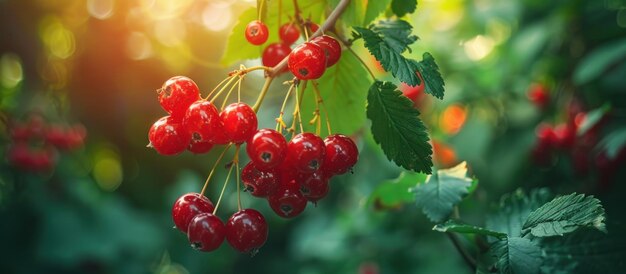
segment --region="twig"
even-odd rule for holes
[[[476,261],[469,253],[461,244],[457,236],[454,234],[450,232],[446,232],[446,234],[449,238],[466,263],[470,268],[472,273],[476,272],[477,264],[476,266]]]

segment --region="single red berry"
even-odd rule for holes
[[[334,38],[330,36],[326,35],[322,35],[311,40],[311,43],[317,44],[324,50],[326,58],[326,67],[330,67],[337,63],[341,56],[341,46],[338,41]]]
[[[245,32],[245,36],[248,42],[254,45],[261,45],[267,41],[269,35],[269,31],[266,25],[262,22],[258,20],[254,20],[249,23],[246,27]]]
[[[273,43],[269,45],[263,52],[262,57],[262,65],[269,67],[273,67],[277,65],[286,57],[291,53],[291,49],[288,45],[281,43]],[[281,71],[283,72],[287,71],[287,66]]]
[[[324,142],[320,137],[312,133],[305,132],[297,135],[288,143],[286,162],[297,170],[302,173],[310,174],[320,169],[323,164],[326,150]]]
[[[306,23],[306,24],[311,31],[311,34],[316,32],[319,28],[319,25],[315,23],[309,22]]]
[[[296,41],[297,41],[300,35],[300,32],[294,23],[288,23],[282,25],[279,30],[279,36],[283,43],[287,45],[288,46],[292,44]]]
[[[30,166],[26,169],[39,172],[43,171],[47,171],[51,170],[54,166],[54,159],[53,161],[54,153],[52,150],[44,148],[40,148],[30,152]]]
[[[324,140],[326,153],[323,168],[329,175],[342,174],[346,172],[354,166],[357,162],[359,153],[356,144],[348,137],[341,134],[327,136]]]
[[[565,150],[573,148],[576,140],[576,129],[571,125],[564,124],[560,124],[554,128],[555,142],[556,146],[560,148]]]
[[[321,171],[318,171],[312,174],[300,174],[298,181],[300,185],[300,190],[304,197],[309,201],[315,203],[319,200],[323,198],[328,194],[329,190],[329,186],[328,182],[329,178]]]
[[[223,125],[223,129],[226,136],[234,143],[243,143],[254,135],[257,130],[258,123],[255,111],[248,105],[244,103],[234,103],[227,106],[220,114]]]
[[[19,141],[10,146],[7,151],[7,157],[9,162],[13,165],[21,168],[25,168],[29,166],[31,159],[30,154],[30,150],[27,142]]]
[[[191,104],[200,99],[199,89],[195,82],[189,78],[184,76],[176,76],[167,80],[159,90],[157,90],[158,99],[163,109],[168,112],[172,116],[178,119],[182,118],[185,114],[187,109]]]
[[[306,42],[296,47],[290,54],[288,61],[288,66],[290,70],[297,78],[302,80],[317,79],[321,77],[325,71],[326,67],[326,55],[323,49],[318,45],[310,42]]]
[[[262,247],[266,241],[268,236],[268,226],[265,219],[261,213],[253,209],[243,209],[233,214],[226,223],[226,239],[233,248],[243,253],[256,253],[260,247]]]
[[[532,156],[534,160],[537,164],[546,166],[550,164],[552,160],[553,155],[553,151],[557,143],[557,138],[552,127],[546,124],[540,124],[536,130],[537,142],[535,146],[532,151]]]
[[[541,108],[545,108],[549,103],[550,98],[548,88],[542,84],[533,84],[528,91],[527,95],[530,101],[538,107]]]
[[[300,191],[299,186],[295,181],[291,181],[286,183],[282,182],[275,193],[267,198],[270,206],[276,214],[284,218],[292,218],[302,213],[306,207],[307,201]]]
[[[275,170],[262,171],[258,169],[253,162],[249,162],[243,169],[241,174],[243,183],[246,191],[250,192],[253,196],[260,197],[267,197],[275,192],[279,185],[279,173]]]
[[[226,231],[223,221],[218,217],[210,213],[200,213],[193,218],[189,225],[187,233],[189,242],[194,249],[207,252],[217,249],[222,243],[225,237]]]
[[[207,153],[213,148],[214,144],[207,141],[195,141],[192,139],[187,148],[188,151],[195,154],[202,154]]]
[[[183,124],[187,131],[191,136],[192,143],[200,143],[207,142],[215,144],[225,144],[229,142],[223,131],[223,125],[216,107],[211,102],[204,100],[198,100],[189,106],[184,117]]]
[[[44,136],[46,142],[56,147],[57,148],[62,149],[66,147],[68,145],[66,141],[66,131],[62,126],[53,124],[48,127],[45,131]]]
[[[175,224],[176,228],[185,233],[187,233],[189,225],[192,219],[197,215],[203,213],[210,213],[214,211],[214,206],[212,202],[206,197],[198,193],[187,193],[178,198],[174,204],[172,210],[172,217]]]
[[[159,154],[166,155],[175,155],[185,150],[189,144],[191,139],[191,136],[183,126],[181,122],[177,121],[170,116],[166,116],[161,118],[153,124],[149,131],[149,138],[150,144]]]
[[[267,170],[275,168],[279,166],[285,158],[287,151],[287,142],[282,134],[272,129],[260,129],[248,140],[246,150],[248,155],[257,168],[261,170]]]

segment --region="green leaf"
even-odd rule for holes
[[[623,148],[626,146],[626,127],[622,127],[614,130],[606,135],[598,145],[602,150],[606,151],[606,154],[609,159],[615,159]]]
[[[366,1],[350,1],[347,6],[343,13],[342,13],[340,18],[345,25],[352,26],[360,26],[364,25],[364,18],[366,7],[369,3]],[[330,0],[330,6],[335,7],[339,2],[339,0]]]
[[[468,193],[468,189],[471,185],[472,179],[466,176],[467,170],[465,161],[457,166],[450,169],[438,170],[435,175],[429,176],[425,183],[417,185],[414,190],[417,206],[420,207],[430,220],[436,223],[441,222],[449,217],[455,207]]]
[[[495,242],[491,247],[490,250],[491,255],[497,258],[496,266],[498,273],[525,274],[534,274],[539,273],[542,262],[542,257],[541,248],[529,239],[517,237],[510,237],[503,240]]]
[[[466,234],[475,234],[494,237],[500,239],[506,238],[508,236],[504,233],[498,232],[475,226],[466,224],[453,220],[449,220],[442,224],[438,224],[433,227],[433,230],[441,232],[454,232]]]
[[[564,234],[572,232],[582,227],[592,227],[605,232],[605,216],[604,209],[600,203],[600,201],[592,196],[586,196],[583,194],[575,194],[575,193],[556,198],[530,213],[526,221],[522,227],[522,234],[524,235],[530,232],[533,236],[538,237],[561,236]]]
[[[426,52],[423,56],[423,60],[418,63],[420,73],[425,83],[425,92],[434,96],[440,99],[443,99],[444,93],[444,86],[445,84],[433,57],[430,53]]]
[[[391,8],[394,14],[395,14],[399,17],[415,12],[417,5],[417,0],[393,0],[391,4]]]
[[[599,122],[600,122],[603,117],[611,110],[611,108],[610,104],[606,104],[602,106],[587,113],[586,112],[585,118],[582,123],[578,128],[577,131],[577,135],[581,136],[585,134]]]
[[[392,0],[376,0],[374,1],[368,1],[362,26],[368,25],[369,24],[375,19],[383,12],[386,10],[389,5],[391,1]]]
[[[564,236],[565,237],[554,237],[542,238],[540,243],[544,251],[545,260],[541,270],[545,273],[555,273],[558,271],[565,273],[619,273],[626,269],[626,248],[626,236],[623,232],[625,227],[614,227],[609,224],[609,233],[608,235],[597,230],[585,228]]]
[[[367,116],[372,122],[371,129],[374,139],[382,148],[388,159],[393,161],[398,165],[408,170],[413,170],[419,172],[430,173],[432,165],[432,150],[431,146],[428,142],[429,138],[425,127],[419,117],[419,111],[413,107],[412,102],[396,89],[396,87],[393,83],[376,81],[369,89],[367,100],[368,103],[366,111]]]
[[[427,175],[422,173],[402,172],[398,178],[380,183],[371,194],[368,200],[368,204],[372,204],[377,203],[382,206],[387,208],[391,208],[399,206],[403,204],[412,203],[415,199],[415,195],[409,190],[417,185],[417,184],[426,180]]]
[[[362,77],[368,73],[357,58],[351,54],[344,54],[337,64],[327,69],[323,77],[318,80],[320,94],[324,102],[324,107],[320,107],[321,117],[325,122],[325,115],[324,110],[328,110],[328,117],[331,122],[332,130],[347,135],[353,134],[365,124],[366,117],[363,109],[366,104],[367,93],[364,92],[371,83],[369,79]],[[308,83],[307,88],[304,95],[302,109],[303,119],[308,121],[315,110],[315,91],[313,90],[312,83]],[[307,129],[314,130],[314,125],[307,124]],[[322,130],[322,139],[326,131]]]
[[[626,39],[622,39],[594,50],[591,54],[587,55],[579,64],[574,73],[573,78],[575,83],[580,85],[585,84],[599,77],[613,66],[613,65],[623,61],[626,56]]]
[[[517,237],[521,235],[522,226],[531,212],[550,200],[552,195],[546,188],[532,190],[528,196],[521,190],[503,196],[499,204],[499,210],[488,215],[486,221],[486,228],[492,230],[505,233],[509,235],[509,237]]]

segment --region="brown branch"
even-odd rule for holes
[[[319,36],[327,30],[333,28],[336,22],[341,15],[345,10],[350,1],[351,0],[341,0],[339,3],[331,13],[327,19],[324,23],[315,33],[310,36],[310,39],[314,38]],[[270,69],[267,74],[270,78],[276,76],[279,72],[283,70],[287,64],[287,62],[289,57],[287,56],[277,65]]]

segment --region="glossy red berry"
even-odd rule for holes
[[[329,175],[342,174],[346,172],[356,164],[358,160],[358,149],[354,142],[347,136],[341,134],[329,135],[324,139],[325,149],[326,150],[323,168]]]
[[[278,188],[276,192],[272,195],[268,197],[268,199],[270,206],[276,214],[284,218],[292,218],[302,213],[306,207],[307,201],[300,191],[299,186],[294,180],[290,182],[283,182]]]
[[[246,150],[248,155],[257,168],[261,170],[268,170],[273,169],[279,166],[285,158],[287,151],[287,142],[282,134],[272,129],[260,129],[248,140]]]
[[[269,67],[273,67],[277,65],[286,57],[291,53],[291,49],[288,45],[281,43],[273,43],[269,45],[263,52],[262,57],[262,65]],[[283,72],[287,71],[287,67],[283,68]]]
[[[226,232],[225,226],[221,219],[211,213],[202,213],[195,216],[190,223],[188,229],[187,234],[189,242],[194,249],[207,252],[219,248],[225,238]]]
[[[318,45],[310,42],[306,42],[296,47],[290,54],[288,61],[288,66],[290,70],[297,78],[302,80],[317,79],[321,77],[325,71],[326,67],[326,55],[323,49]]]
[[[149,131],[149,139],[150,143],[149,146],[153,147],[159,154],[166,155],[175,155],[185,150],[189,144],[191,139],[191,136],[184,127],[181,122],[177,121],[170,116],[166,116],[161,118],[153,124]]]
[[[290,165],[300,172],[302,173],[309,174],[319,170],[323,164],[325,156],[326,150],[324,142],[320,137],[312,133],[305,132],[297,135],[288,143],[288,148],[287,152],[286,163]]]
[[[283,43],[287,45],[287,46],[292,44],[296,41],[297,41],[300,35],[300,32],[294,23],[289,23],[281,26],[279,30],[279,36]]]
[[[547,87],[542,84],[533,84],[528,91],[527,95],[529,100],[535,105],[540,108],[544,108],[549,104],[550,96]]]
[[[191,136],[191,143],[200,143],[207,142],[215,144],[224,144],[228,143],[228,139],[224,133],[222,121],[220,118],[218,110],[211,102],[204,100],[199,100],[190,105],[186,112],[183,120],[183,124],[187,131]]]
[[[334,38],[330,36],[326,35],[322,35],[311,40],[311,43],[317,44],[324,50],[326,58],[326,67],[332,66],[338,62],[341,56],[341,46],[338,41]]]
[[[229,140],[235,143],[243,143],[254,135],[257,130],[258,123],[255,111],[248,105],[244,103],[234,103],[229,105],[220,113],[220,117],[223,123],[224,134],[229,138]]]
[[[304,197],[309,201],[315,203],[319,200],[323,198],[328,194],[329,190],[329,186],[328,182],[329,178],[321,171],[314,172],[316,173],[305,175],[307,174],[303,174],[299,177],[298,181],[300,185],[300,190]]]
[[[262,171],[256,168],[255,164],[253,162],[249,162],[243,169],[241,174],[243,183],[246,191],[250,192],[253,196],[260,197],[267,197],[275,192],[279,185],[279,173],[275,170]]]
[[[189,225],[193,218],[197,215],[203,213],[210,213],[214,211],[214,206],[212,202],[206,197],[198,193],[187,193],[178,198],[174,204],[172,210],[172,217],[175,224],[176,228],[185,233],[187,233]]]
[[[158,99],[163,109],[176,119],[180,119],[184,116],[187,109],[191,104],[200,99],[199,89],[195,82],[189,78],[184,76],[176,76],[167,80],[160,89],[157,90]]]
[[[262,22],[258,20],[254,20],[249,23],[246,27],[245,32],[245,36],[248,42],[254,45],[261,45],[267,41],[269,35],[269,31],[266,25]]]
[[[226,239],[233,248],[243,253],[255,253],[259,248],[263,246],[267,239],[268,233],[268,226],[265,219],[261,213],[253,209],[244,209],[233,214],[226,223]]]

